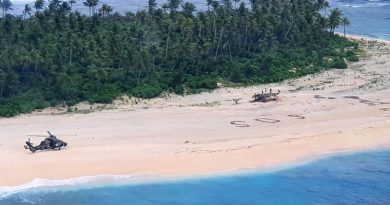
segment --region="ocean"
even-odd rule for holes
[[[356,153],[344,153],[303,164],[287,167],[277,170],[263,172],[254,170],[242,173],[234,173],[226,175],[181,179],[169,179],[161,181],[155,181],[131,183],[131,179],[126,183],[120,178],[99,185],[95,184],[90,185],[81,183],[77,183],[54,187],[39,187],[22,190],[18,192],[0,195],[0,205],[22,205],[26,204],[49,205],[108,205],[211,205],[308,205],[316,204],[320,205],[349,204],[354,205],[358,204],[365,205],[385,205],[390,204],[390,150],[381,150]]]
[[[330,4],[334,7],[340,8],[343,12],[350,20],[351,24],[346,30],[347,33],[357,35],[370,37],[379,39],[390,40],[390,0],[342,0],[340,1],[330,1]],[[341,26],[338,30],[339,32],[343,32],[343,27]]]
[[[341,9],[345,15],[350,19],[351,24],[347,29],[348,34],[360,35],[380,39],[390,40],[390,0],[330,0],[330,5],[334,8],[336,7]],[[101,2],[107,3],[114,7],[115,11],[122,13],[129,11],[135,11],[145,9],[147,4],[147,0],[101,0]],[[16,15],[21,15],[25,4],[33,2],[33,0],[11,0],[14,4],[14,10],[10,12]],[[76,0],[77,2],[74,7],[76,9],[86,14],[89,10],[81,4],[85,0]],[[198,10],[205,9],[206,7],[206,0],[189,0],[197,6]],[[157,0],[160,6],[167,1],[164,0]],[[339,32],[343,32],[342,25],[338,30]],[[328,8],[327,14],[329,14],[329,10]]]

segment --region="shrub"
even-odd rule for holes
[[[143,98],[151,98],[156,97],[162,93],[162,89],[157,85],[144,85],[133,89],[134,90],[130,93],[133,94],[135,96]]]
[[[199,76],[197,77],[192,77],[188,79],[186,85],[187,83],[188,88],[193,89],[213,89],[217,88],[217,84],[215,79],[211,77],[205,76]]]
[[[348,67],[343,58],[336,58],[333,62],[333,66],[331,67],[341,69],[346,69]]]
[[[349,56],[348,55],[347,60],[353,62],[358,62],[359,61],[359,57],[355,55],[351,56]]]
[[[119,88],[117,87],[118,86],[106,84],[108,85],[103,85],[98,91],[91,94],[88,99],[89,102],[98,103],[111,103],[113,99],[114,99],[121,93]]]
[[[13,103],[7,103],[3,104],[0,108],[0,117],[11,117],[16,115],[19,114],[19,109],[17,105]]]

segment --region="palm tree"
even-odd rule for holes
[[[154,12],[155,10],[157,5],[156,0],[148,0],[148,8],[149,14],[155,13]]]
[[[346,27],[350,25],[351,24],[348,18],[345,17],[341,19],[341,23],[343,24],[344,30],[344,38],[346,35]]]
[[[96,11],[96,7],[99,3],[99,0],[92,0],[92,15],[95,15]]]
[[[192,13],[195,12],[196,8],[196,7],[193,3],[187,2],[183,5],[182,4],[182,9],[185,16],[190,17],[194,14]]]
[[[325,0],[317,0],[314,5],[314,8],[317,10],[319,10],[328,8],[329,7],[329,3]],[[325,10],[325,14],[326,14],[326,10]]]
[[[324,14],[326,17],[327,13],[327,8],[330,8],[329,2],[327,1],[325,1],[323,5],[324,10]]]
[[[12,7],[13,5],[11,1],[9,0],[4,0],[1,2],[0,0],[0,4],[2,11],[2,15],[4,18],[9,10],[13,10]]]
[[[257,10],[259,7],[259,1],[257,0],[249,0],[249,2],[253,11],[257,11]]]
[[[60,11],[62,2],[61,0],[50,0],[49,3],[48,7],[51,12],[58,13]]]
[[[25,20],[27,15],[28,14],[31,18],[31,13],[32,9],[30,5],[28,4],[26,4],[23,11],[23,16]]]
[[[73,4],[77,3],[76,2],[75,0],[69,0],[68,3],[69,4],[71,9],[72,9]]]
[[[168,8],[171,14],[174,14],[179,7],[182,1],[183,0],[167,0],[169,1],[165,4],[163,5],[167,8]]]
[[[83,2],[83,5],[89,7],[89,12],[91,17],[92,16],[94,15],[96,10],[96,6],[98,5],[99,1],[100,0],[85,0],[87,1]]]
[[[70,12],[72,9],[69,3],[67,2],[62,2],[60,9],[60,13],[65,14],[71,13]]]
[[[206,0],[207,2],[207,6],[208,12],[210,9],[211,4],[212,6],[213,1],[214,0]]]
[[[100,9],[99,10],[99,11],[102,15],[103,17],[107,16],[113,11],[113,7],[108,5],[109,4],[104,3]]]
[[[220,1],[224,3],[223,4],[226,9],[230,9],[232,6],[231,1],[229,0],[224,0]]]
[[[38,11],[39,11],[43,9],[45,1],[44,3],[44,0],[35,0],[34,2],[34,6],[33,6],[37,12]]]
[[[85,0],[87,1],[83,2],[83,5],[88,7],[89,9],[89,13],[91,17],[92,15],[92,3],[93,5],[92,0]]]
[[[336,8],[332,10],[329,17],[329,24],[330,32],[334,33],[335,29],[340,25],[342,16],[343,15],[341,10],[337,8]]]

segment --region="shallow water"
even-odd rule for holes
[[[381,39],[390,40],[390,0],[343,0],[339,1],[330,1],[332,6],[340,8],[343,12],[350,20],[351,24],[346,30],[347,33],[352,34],[366,36]],[[338,30],[339,32],[343,32],[343,27],[341,26]]]
[[[307,164],[278,171],[263,173],[255,172],[225,176],[160,182],[151,182],[143,184],[135,184],[109,185],[98,187],[92,187],[77,185],[64,188],[33,189],[9,195],[0,199],[0,205],[32,204],[49,205],[53,204],[60,205],[70,204],[75,205],[79,204],[90,205],[106,204],[117,205],[129,204],[136,205],[196,205],[203,204],[212,205],[241,204],[245,205],[276,204],[296,205],[315,204],[382,204],[390,204],[390,150],[339,155],[323,159]]]

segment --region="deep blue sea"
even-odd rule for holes
[[[351,34],[367,36],[373,38],[386,39],[390,40],[390,0],[329,0],[331,6],[340,8],[350,20],[351,24],[347,29],[347,33]],[[102,0],[99,2],[104,2],[113,6],[116,11],[123,13],[129,11],[136,11],[146,8],[147,0]],[[24,7],[24,4],[33,2],[33,0],[11,0],[15,4],[13,14],[20,15]],[[206,0],[188,0],[196,4],[198,10],[206,9]],[[79,10],[87,14],[88,10],[81,5],[84,0],[76,0],[75,9]],[[167,1],[165,0],[156,0],[161,5]],[[338,31],[341,32],[344,30],[340,27]],[[329,10],[328,8],[327,14],[329,14]]]
[[[280,204],[287,205],[333,205],[337,204],[354,205],[390,205],[390,150],[385,151],[374,151],[350,154],[342,154],[322,159],[312,162],[279,170],[263,172],[251,172],[228,175],[176,180],[166,180],[162,182],[154,182],[131,184],[96,186],[91,187],[83,185],[66,186],[62,188],[36,188],[13,194],[6,197],[0,197],[0,205],[38,204],[43,205],[76,205],[80,204],[87,205],[276,205]]]

